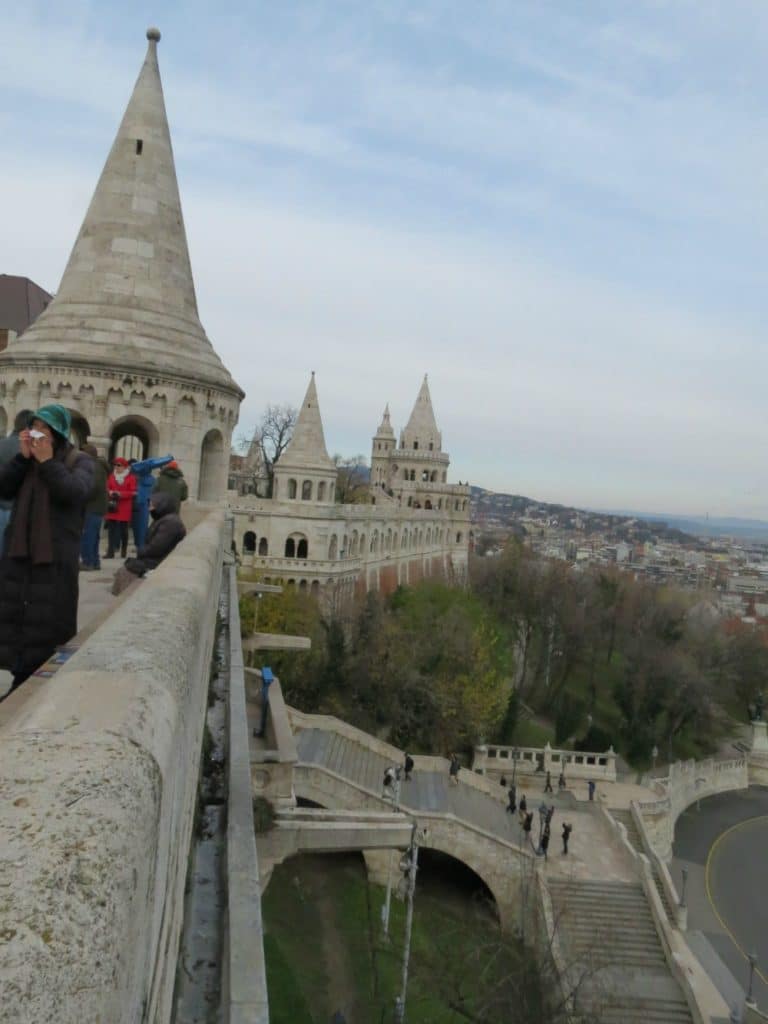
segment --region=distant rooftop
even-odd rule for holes
[[[19,335],[32,324],[52,300],[53,296],[26,277],[4,274],[0,274],[0,330],[11,330]]]

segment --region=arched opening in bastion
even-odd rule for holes
[[[256,534],[252,531],[247,531],[243,537],[243,552],[247,554],[251,554],[255,553],[256,547]]]
[[[445,852],[427,847],[421,847],[419,851],[419,867],[417,887],[424,893],[431,893],[439,897],[441,901],[452,900],[465,908],[468,897],[478,914],[485,916],[491,921],[498,922],[500,917],[497,903],[492,891],[482,878],[463,861]]]
[[[220,431],[214,428],[207,432],[202,442],[201,451],[198,495],[199,501],[214,501],[221,497],[219,490],[220,471],[224,457],[224,438]]]
[[[127,459],[141,460],[156,454],[159,437],[157,429],[151,421],[141,416],[131,414],[115,421],[112,425],[110,433],[110,446],[108,455],[110,463],[117,455]],[[87,427],[87,422],[81,418]]]

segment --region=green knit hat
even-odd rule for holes
[[[68,440],[71,427],[71,416],[68,410],[62,406],[57,404],[51,404],[40,408],[32,415],[31,420],[38,419],[44,422],[55,432],[60,435],[66,440]]]

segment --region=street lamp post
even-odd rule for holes
[[[415,825],[414,827],[411,845],[407,854],[407,864],[406,869],[408,882],[406,922],[400,995],[396,998],[395,1011],[395,1017],[397,1024],[403,1024],[405,1017],[408,976],[412,928],[414,894],[418,867],[418,838]]]
[[[518,748],[514,747],[512,751],[513,764],[512,785],[513,786],[515,785],[516,775],[516,769],[518,757],[520,752]]]
[[[686,908],[686,889],[688,874],[688,870],[686,867],[682,867],[682,887],[680,903],[680,908]]]
[[[389,859],[388,872],[385,902],[382,908],[382,922],[383,934],[385,938],[389,938],[389,927],[391,900],[392,884],[393,861],[396,851],[391,849]],[[401,781],[401,774],[398,768],[395,779],[393,797],[395,811],[399,812],[399,805]]]
[[[750,967],[749,980],[747,999],[747,1004],[751,1006],[756,1005],[753,998],[753,980],[755,968],[757,960],[757,955],[754,951],[747,955]]]

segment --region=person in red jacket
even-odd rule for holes
[[[120,547],[122,558],[127,556],[128,533],[132,515],[133,503],[137,488],[136,477],[131,474],[128,461],[122,457],[116,457],[113,462],[113,470],[107,480],[108,510],[105,517],[108,533],[108,550],[105,556],[108,559],[114,558],[116,550]]]

